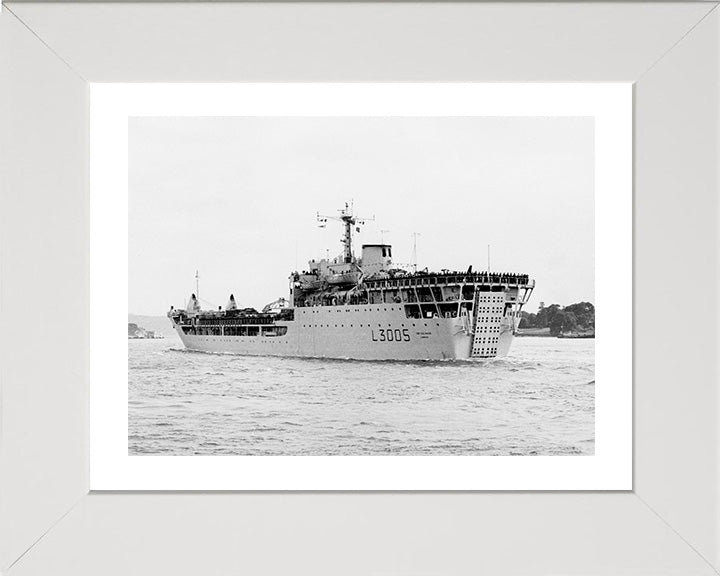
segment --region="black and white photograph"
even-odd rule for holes
[[[595,309],[594,118],[583,117],[254,117],[131,117],[128,121],[128,450],[130,455],[355,456],[369,455],[586,456],[595,452]]]

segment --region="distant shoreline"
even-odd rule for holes
[[[563,333],[556,335],[551,334],[549,326],[548,328],[532,328],[518,329],[516,336],[519,337],[535,337],[552,338],[575,339],[595,339],[595,333],[593,332],[582,333],[584,332]]]
[[[550,328],[521,328],[517,330],[516,337],[529,337],[531,336],[536,337],[555,337],[550,334]]]

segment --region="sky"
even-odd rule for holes
[[[537,284],[526,310],[536,311],[539,303],[567,305],[581,301],[594,302],[594,123],[591,117],[352,117],[196,117],[155,117],[129,119],[129,313],[161,316],[172,306],[184,307],[195,286],[195,271],[199,270],[202,307],[224,306],[231,292],[240,306],[260,307],[288,293],[289,272],[307,268],[307,260],[341,253],[342,224],[329,221],[325,229],[318,226],[315,214],[335,215],[351,200],[357,214],[370,220],[353,239],[358,257],[362,243],[392,243],[394,262],[412,264],[413,233],[417,233],[417,261],[419,269],[487,270],[489,244],[492,271],[527,273]]]

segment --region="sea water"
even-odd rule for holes
[[[590,455],[594,454],[594,339],[516,338],[506,359],[426,362],[384,362],[237,356],[186,351],[177,335],[161,340],[129,340],[129,454],[182,455]]]

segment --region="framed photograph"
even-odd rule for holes
[[[716,258],[718,18],[715,3],[461,4],[39,4],[14,2],[0,13],[2,133],[2,474],[0,570],[14,574],[336,572],[358,543],[368,550],[348,571],[366,574],[458,573],[476,569],[501,574],[715,574],[719,565],[717,502]],[[710,300],[710,314],[686,302],[695,292]]]

